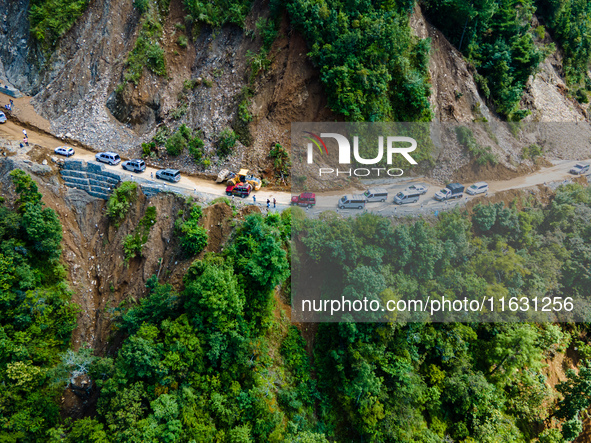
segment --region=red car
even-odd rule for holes
[[[231,185],[227,186],[226,190],[226,194],[229,196],[235,195],[240,197],[245,198],[249,196],[253,189],[252,185],[248,183],[243,183],[241,182],[235,185]]]
[[[315,193],[314,193],[307,192],[303,193],[298,196],[292,196],[291,200],[291,204],[309,208],[313,207],[316,203]]]

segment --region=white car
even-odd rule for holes
[[[116,153],[112,152],[102,152],[95,155],[95,157],[96,161],[106,163],[111,165],[115,165],[120,164],[121,160],[120,156]]]
[[[576,175],[580,175],[584,174],[588,172],[590,168],[590,164],[587,164],[577,163],[569,172]]]
[[[0,112],[0,123],[5,123],[7,120],[6,115],[2,112]]]
[[[418,184],[415,184],[408,187],[403,191],[407,192],[416,193],[423,195],[427,192],[428,188],[427,186]]]
[[[72,147],[62,146],[61,147],[57,147],[54,151],[55,154],[63,155],[64,156],[69,157],[75,154],[75,152],[73,148]]]
[[[466,189],[466,192],[471,195],[474,195],[488,192],[489,187],[487,183],[485,182],[479,182],[472,185]]]

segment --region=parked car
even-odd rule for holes
[[[590,168],[590,164],[577,163],[569,172],[576,175],[580,175],[584,174],[588,172]]]
[[[489,187],[487,183],[485,182],[479,182],[472,185],[466,189],[466,193],[471,194],[469,195],[474,195],[488,192]]]
[[[6,115],[2,112],[0,112],[0,123],[5,123],[7,120]]]
[[[419,195],[423,195],[427,193],[428,187],[424,185],[418,184],[413,184],[405,189],[405,191],[407,191],[411,193],[418,193]]]
[[[244,198],[248,197],[253,190],[253,186],[248,183],[240,182],[234,185],[228,185],[226,189],[226,194],[231,197],[232,195],[237,196]]]
[[[388,192],[385,189],[381,188],[372,188],[374,189],[369,189],[365,191],[363,195],[368,203],[373,202],[385,202],[388,196]]]
[[[55,147],[54,153],[59,155],[63,155],[64,156],[69,157],[75,154],[74,148],[65,146],[61,146],[56,148]]]
[[[341,198],[338,203],[338,207],[341,209],[364,209],[366,202],[365,196],[361,194],[358,195],[354,195],[348,196],[346,195]]]
[[[291,205],[295,205],[303,207],[307,207],[309,208],[313,207],[316,203],[315,193],[306,192],[296,196],[291,196]]]
[[[463,197],[464,186],[458,183],[451,183],[441,190],[435,194],[435,199],[441,201],[450,199],[455,198],[459,198]]]
[[[406,204],[418,202],[421,195],[418,190],[405,190],[397,193],[394,197],[393,202],[400,205],[402,204]]]
[[[122,162],[122,168],[125,170],[131,171],[136,173],[140,173],[145,171],[146,170],[146,166],[144,161],[140,159],[134,159]]]
[[[161,169],[163,170],[158,170],[156,173],[156,178],[159,179],[169,181],[174,183],[179,182],[181,178],[180,171],[173,169]]]
[[[111,165],[115,165],[120,164],[121,160],[120,156],[116,153],[112,152],[102,152],[95,155],[95,157],[96,161],[106,163]]]

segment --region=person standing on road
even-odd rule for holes
[[[153,179],[153,172],[150,172],[151,179]]]
[[[24,135],[24,137],[27,137],[27,133],[26,129],[23,129],[22,131]]]
[[[29,145],[28,140],[29,139],[25,136],[23,140],[24,144],[27,146]]]
[[[267,207],[269,210],[270,206],[270,199],[267,199]]]
[[[277,199],[273,198],[273,207],[276,208],[276,200]]]
[[[256,197],[257,196],[253,195],[253,204],[256,204]]]

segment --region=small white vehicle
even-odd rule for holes
[[[75,153],[74,149],[71,147],[64,146],[60,146],[60,147],[55,148],[54,153],[60,155],[62,155],[68,157],[73,156]]]
[[[360,195],[343,196],[339,201],[338,204],[339,209],[364,209],[366,202],[365,196],[360,194]]]
[[[125,170],[131,171],[136,173],[140,173],[145,171],[146,170],[146,166],[144,161],[140,159],[131,159],[133,160],[124,161],[122,164],[122,168]]]
[[[419,184],[413,184],[405,189],[406,192],[414,193],[418,193],[419,195],[423,195],[427,192],[428,188],[427,186]]]
[[[169,181],[175,183],[180,181],[181,177],[180,171],[173,169],[168,168],[170,169],[166,169],[158,170],[156,173],[156,178],[159,179]]]
[[[479,182],[472,185],[466,189],[466,193],[467,193],[471,195],[475,195],[488,192],[489,187],[487,183],[485,182]]]
[[[5,123],[7,120],[6,115],[2,112],[0,112],[0,123]]]
[[[569,171],[571,174],[580,175],[584,174],[588,172],[590,168],[589,164],[578,163]]]
[[[368,203],[375,202],[384,202],[386,201],[388,197],[388,193],[385,189],[381,188],[372,188],[374,189],[369,189],[365,191],[363,195]]]
[[[421,194],[417,191],[412,191],[406,190],[397,193],[394,197],[393,203],[398,205],[414,203],[418,202]]]
[[[116,153],[112,152],[102,152],[95,155],[95,157],[96,161],[106,163],[111,165],[115,165],[120,164],[121,160],[120,156]]]

